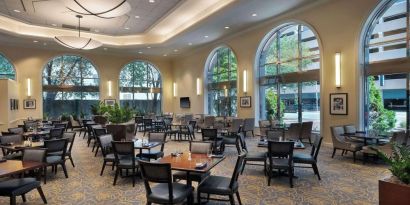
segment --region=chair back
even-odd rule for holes
[[[204,126],[202,127],[207,128],[211,128],[209,127],[214,126],[215,118],[215,116],[205,116],[204,119]]]
[[[331,129],[332,137],[333,146],[335,147],[344,146],[344,138],[343,134],[346,132],[344,132],[344,128],[341,126],[331,126],[330,129]]]
[[[173,198],[172,174],[171,169],[171,164],[169,163],[164,163],[150,162],[139,160],[138,160],[141,170],[141,175],[144,182],[147,198],[152,192],[150,185],[150,182],[157,183],[168,184],[168,189],[169,203],[172,204]],[[164,192],[160,195],[165,194]]]
[[[63,138],[68,140],[68,150],[66,151],[71,152],[72,148],[74,144],[74,141],[76,136],[76,132],[66,132],[64,133],[63,134]]]
[[[400,145],[404,145],[407,144],[407,140],[408,136],[405,131],[401,131],[397,132],[393,132],[393,134],[391,140],[391,141],[396,143]]]
[[[17,127],[13,128],[8,128],[8,132],[12,134],[23,134],[24,133],[24,129],[21,127]]]
[[[262,136],[267,136],[267,131],[270,130],[271,126],[271,124],[269,120],[261,120],[258,122],[259,126],[260,134]]]
[[[48,149],[47,150],[47,153],[61,152],[61,158],[63,159],[65,156],[67,148],[68,140],[66,139],[56,139],[52,140],[45,140],[44,143],[44,148]]]
[[[293,160],[293,154],[294,146],[294,142],[284,141],[286,142],[268,141],[268,155],[270,159],[273,157],[274,157],[288,158],[289,160],[288,161],[290,165]]]
[[[353,134],[356,133],[357,129],[356,129],[355,125],[345,125],[344,128],[344,132],[349,134]]]
[[[202,141],[212,141],[216,140],[217,136],[217,129],[213,129],[205,128],[206,129],[201,129],[202,137]]]
[[[104,128],[93,128],[94,136],[96,137],[107,134],[107,130]]]
[[[49,134],[50,138],[55,138],[59,139],[63,137],[63,135],[65,128],[53,128],[49,130],[51,131],[50,132]]]
[[[23,137],[22,135],[14,134],[12,135],[8,135],[2,136],[0,137],[0,141],[2,144],[9,143],[13,143],[18,144],[23,142]]]
[[[164,149],[164,147],[166,140],[166,133],[164,132],[150,132],[148,135],[148,141],[151,142],[157,142],[162,143],[161,146],[161,151],[165,150]]]
[[[243,133],[238,133],[236,136],[236,146],[238,153],[240,153],[244,150],[247,151],[247,148],[245,139]]]
[[[280,137],[282,137],[282,139],[285,139],[285,129],[281,128],[273,128],[275,129],[267,130],[266,132],[266,136],[267,140],[274,141],[279,141]]]
[[[193,120],[193,114],[185,114],[184,118],[185,120],[185,122],[189,122]]]
[[[241,152],[241,153],[238,157],[235,166],[230,183],[229,187],[232,189],[235,183],[237,183],[239,176],[240,173],[244,165],[244,159],[246,155],[246,152]]]
[[[46,156],[46,149],[41,149],[35,148],[37,149],[32,148],[23,150],[23,155],[22,159],[23,163],[25,161],[45,162]]]
[[[314,140],[311,151],[310,155],[314,158],[315,162],[317,159],[318,153],[319,155],[319,150],[320,150],[323,138],[319,135],[317,135]]]
[[[37,127],[38,126],[38,122],[37,121],[29,120],[25,120],[27,121],[23,121],[24,127],[22,127],[26,130],[24,131],[28,131],[29,129],[33,129]]]
[[[302,122],[301,127],[300,139],[310,139],[311,137],[312,130],[313,124],[312,120],[307,122]]]
[[[232,119],[232,121],[231,125],[228,129],[228,132],[231,133],[237,133],[239,132],[241,127],[243,124],[243,119],[235,118],[236,119]]]
[[[67,128],[67,124],[65,123],[56,123],[52,126],[54,126],[54,128],[62,128],[66,129]]]
[[[134,142],[132,141],[112,141],[112,146],[115,157],[115,159],[117,162],[121,159],[125,157],[125,158],[129,158],[132,159],[133,164],[135,164],[135,155]]]
[[[80,123],[76,120],[74,118],[71,114],[69,117],[70,122],[72,127],[76,127],[80,126]]]
[[[212,148],[211,149],[212,145],[210,142],[208,142],[190,141],[190,145],[189,149],[192,154],[208,154]]]
[[[255,126],[254,127],[255,122],[255,118],[247,118],[244,120],[243,129],[242,131],[244,132],[253,131]]]
[[[148,127],[152,126],[153,122],[154,121],[150,118],[147,118],[143,119],[144,126]]]
[[[105,135],[101,135],[97,137],[97,140],[102,152],[103,156],[105,157],[107,154],[111,153],[112,149],[112,145],[113,137],[111,134],[107,134]]]
[[[286,138],[289,140],[298,140],[300,139],[301,129],[301,123],[291,123],[289,128],[287,132]]]
[[[143,122],[143,116],[136,116],[134,119],[136,124],[142,124]]]

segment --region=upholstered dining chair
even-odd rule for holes
[[[72,148],[73,148],[76,135],[76,132],[66,132],[63,134],[63,138],[68,140],[68,144],[67,146],[68,148],[65,155],[65,158],[70,160],[71,163],[74,168],[75,166],[72,155]]]
[[[302,125],[301,123],[291,123],[288,130],[285,133],[285,137],[288,141],[289,140],[295,141],[300,140],[300,137]]]
[[[188,186],[184,184],[173,182],[172,178],[171,165],[167,163],[148,162],[139,160],[138,162],[141,168],[141,174],[144,181],[145,188],[146,192],[147,204],[149,205],[153,203],[160,204],[178,204],[183,203],[187,198],[187,203],[191,205],[193,204],[193,190],[192,186]],[[152,187],[151,183],[155,183],[156,185]]]
[[[133,141],[124,141],[126,142],[118,141],[112,141],[112,147],[114,152],[115,160],[116,171],[113,184],[115,186],[119,174],[123,169],[127,170],[131,170],[132,174],[133,188],[135,185],[135,178],[139,168],[136,156],[135,154],[134,143]]]
[[[52,139],[60,139],[64,136],[63,135],[65,128],[61,127],[59,128],[54,128],[50,129],[49,138]]]
[[[243,133],[239,133],[238,135],[237,133],[237,140],[236,145],[238,153],[242,153],[243,150],[247,151],[246,152],[243,165],[241,168],[241,174],[243,173],[246,164],[251,165],[264,166],[264,172],[266,175],[266,152],[249,152],[247,147],[245,139]],[[248,163],[250,162],[260,162],[258,163]]]
[[[22,127],[16,127],[14,128],[8,128],[8,132],[12,134],[17,134],[22,135],[24,132],[24,128]]]
[[[23,202],[26,202],[26,199],[25,194],[33,190],[33,189],[37,189],[42,199],[44,204],[48,204],[45,196],[41,187],[41,183],[34,178],[16,178],[0,182],[0,196],[6,196],[10,197],[10,205],[16,205],[16,197],[18,196],[22,196]]]
[[[94,142],[92,150],[92,152],[93,152],[95,148],[95,156],[96,156],[99,150],[98,142],[97,137],[102,135],[106,135],[108,133],[106,128],[99,127],[97,128],[93,128],[93,135],[95,139]]]
[[[3,144],[8,144],[10,143],[19,144],[23,142],[23,136],[18,134],[12,134],[10,135],[0,136],[0,143]],[[9,160],[14,159],[21,159],[22,155],[23,154],[19,151],[11,151],[6,149],[2,147],[2,149],[3,157],[4,157]]]
[[[315,136],[312,146],[310,154],[300,153],[302,152],[297,152],[293,154],[293,160],[295,164],[309,164],[314,171],[315,175],[317,175],[318,179],[321,180],[317,165],[317,159],[319,152],[322,143],[323,137],[319,136]],[[305,167],[297,166],[300,168],[311,168],[309,167]]]
[[[112,169],[114,169],[115,159],[114,152],[113,154],[112,145],[113,137],[111,134],[107,134],[105,135],[101,135],[97,137],[98,144],[101,150],[103,157],[103,165],[100,174],[101,177],[103,173],[106,165],[107,163],[111,163],[112,167]]]
[[[53,170],[55,174],[57,171],[57,165],[61,165],[63,169],[66,178],[68,178],[68,175],[67,170],[65,164],[65,160],[68,142],[68,139],[62,138],[63,139],[45,140],[44,142],[44,146],[47,150],[46,155],[46,160],[47,166],[52,166],[52,170]],[[44,182],[46,185],[47,175],[47,167],[45,168],[44,177]]]
[[[300,140],[302,141],[306,139],[309,141],[309,144],[313,144],[311,142],[312,132],[313,122],[311,121],[306,121],[308,122],[303,122],[301,123]]]
[[[333,158],[336,152],[336,150],[349,151],[353,153],[353,157],[354,163],[356,160],[356,152],[360,151],[362,148],[363,144],[350,141],[346,140],[346,138],[344,135],[344,128],[341,126],[332,126],[330,127],[332,136],[333,148],[332,158]]]
[[[207,141],[212,143],[212,152],[217,153],[222,153],[223,151],[223,138],[219,137],[218,134],[218,130],[213,128],[207,128],[205,129],[201,129],[202,139],[202,141]]]
[[[246,118],[244,121],[242,131],[243,132],[245,137],[246,137],[248,132],[251,132],[253,138],[254,136],[255,120],[255,118]]]
[[[290,187],[293,188],[293,184],[294,166],[293,158],[294,142],[285,141],[287,142],[268,141],[268,151],[267,155],[268,159],[268,186],[270,186],[271,179],[273,176],[273,170],[275,169],[279,171],[279,172],[282,170],[286,170],[288,174],[289,178]]]

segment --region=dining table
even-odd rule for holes
[[[187,172],[187,185],[192,187],[192,181],[189,175],[192,173],[207,173],[226,158],[224,155],[219,155],[197,154],[191,154],[187,152],[183,153],[175,153],[166,156],[156,161],[160,163],[170,163],[172,170],[183,171]]]
[[[36,142],[32,142],[30,146],[26,140],[26,144],[24,141],[20,143],[12,143],[0,144],[0,148],[13,152],[20,151],[24,149],[31,148],[40,148],[44,146],[44,142],[40,141]]]
[[[47,164],[40,162],[30,161],[10,160],[5,160],[7,161],[0,162],[0,177],[4,177],[25,172],[28,171],[33,170],[44,167]]]
[[[140,139],[136,139],[135,141],[134,139],[134,149],[139,149],[139,153],[141,157],[142,155],[142,153],[144,149],[149,151],[153,148],[154,148],[163,144],[162,142],[148,142],[144,140]]]
[[[383,136],[377,135],[362,132],[358,132],[356,133],[348,133],[342,134],[345,136],[349,138],[354,139],[362,140],[365,146],[369,144],[368,141],[376,141],[377,146],[378,145],[382,142],[386,143],[387,140],[388,142],[388,138]]]

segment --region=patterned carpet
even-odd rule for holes
[[[319,155],[319,170],[322,178],[320,182],[310,169],[295,168],[295,175],[299,177],[294,180],[294,188],[290,188],[286,177],[273,178],[271,186],[267,187],[267,181],[260,166],[247,165],[244,174],[239,177],[242,203],[247,205],[252,204],[316,204],[378,204],[378,179],[389,174],[385,165],[371,163],[364,165],[360,162],[353,163],[351,155],[343,157],[338,153],[333,160],[331,154],[332,148],[328,145],[323,145]],[[74,169],[68,161],[67,164],[69,178],[66,179],[60,167],[56,175],[52,174],[49,167],[48,181],[46,185],[42,185],[49,204],[74,204],[78,205],[95,204],[103,205],[108,204],[145,204],[145,190],[141,179],[137,179],[136,187],[132,187],[131,178],[119,178],[116,187],[112,185],[114,173],[108,166],[103,176],[99,175],[102,164],[102,158],[99,154],[96,158],[90,148],[86,146],[86,141],[77,136],[73,151],[73,155],[76,167]],[[235,147],[226,147],[227,158],[212,170],[212,174],[218,175],[231,176],[237,153]],[[169,141],[164,148],[167,155],[176,149],[188,150],[188,142],[179,142]],[[22,203],[21,197],[17,200],[19,204],[43,204],[36,190],[27,194],[27,203]],[[247,138],[248,147],[254,150],[264,150],[256,147],[256,139]],[[8,204],[9,200],[5,197],[0,197],[0,204]],[[226,202],[211,202],[207,204],[229,204]],[[310,151],[309,147],[304,151]]]

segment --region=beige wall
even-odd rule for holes
[[[145,60],[154,64],[160,71],[163,78],[163,97],[164,101],[163,108],[164,112],[172,112],[172,70],[170,61],[161,58],[146,58],[134,56],[103,55],[99,54],[93,54],[90,52],[78,52],[70,50],[70,52],[68,52],[40,49],[36,49],[17,47],[13,47],[1,45],[0,48],[0,53],[4,54],[12,63],[16,69],[17,75],[16,83],[18,84],[20,108],[16,115],[16,119],[25,119],[29,116],[35,118],[42,118],[42,83],[41,79],[42,75],[42,70],[45,64],[54,57],[63,54],[72,54],[84,56],[92,62],[93,62],[96,67],[100,77],[100,100],[116,98],[118,102],[118,79],[121,68],[128,63],[134,60]],[[22,109],[22,103],[24,99],[27,99],[27,78],[32,78],[32,98],[37,100],[37,109],[33,110],[26,110]],[[113,90],[113,97],[108,97],[108,81],[112,80]]]
[[[238,108],[238,117],[251,117],[255,116],[255,107],[260,106],[257,102],[257,82],[256,78],[257,70],[255,65],[255,58],[258,47],[264,37],[268,33],[274,28],[284,23],[295,22],[300,22],[308,25],[317,33],[320,40],[321,58],[321,108],[322,134],[328,143],[330,140],[330,126],[344,124],[359,124],[358,120],[360,111],[359,108],[359,92],[360,88],[359,83],[360,76],[358,63],[359,55],[359,41],[362,28],[370,13],[375,7],[379,1],[375,0],[332,0],[299,12],[290,13],[263,23],[253,28],[210,44],[187,55],[174,60],[173,64],[174,70],[174,81],[178,83],[178,97],[174,99],[174,110],[177,112],[204,113],[204,95],[196,96],[196,77],[204,78],[204,69],[208,55],[217,47],[221,45],[226,45],[232,48],[238,60],[238,97],[243,96],[242,89],[242,74],[244,69],[254,72],[249,72],[248,83],[248,95],[252,96],[252,108]],[[348,97],[349,113],[347,116],[335,116],[329,114],[329,94],[336,92],[346,92],[350,95]],[[334,52],[342,52],[342,86],[339,90],[335,86],[334,59]],[[191,109],[180,110],[178,101],[180,96],[187,96],[191,97]]]

